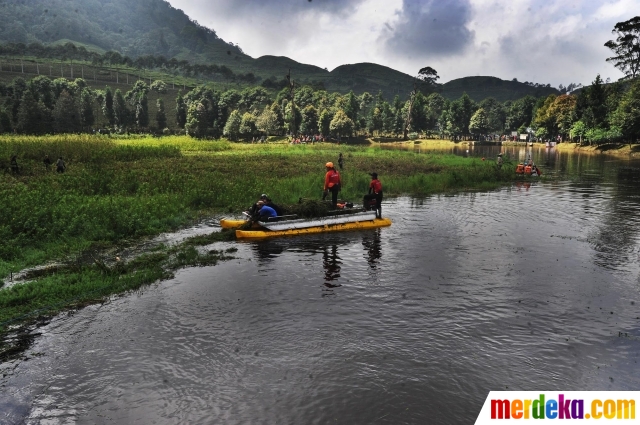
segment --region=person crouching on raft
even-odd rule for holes
[[[375,199],[376,203],[376,217],[381,219],[381,202],[383,197],[382,186],[381,182],[378,180],[378,176],[375,172],[370,174],[372,179],[370,183],[369,190],[369,194],[365,195],[363,200],[364,204],[364,209],[368,211],[368,205],[370,201]]]
[[[333,162],[327,162],[325,166],[327,170],[325,177],[324,190],[322,199],[325,200],[328,195],[329,190],[332,195],[332,205],[335,209],[337,205],[338,193],[341,189],[341,180],[340,175],[334,166]]]
[[[272,217],[277,217],[277,215],[276,211],[265,203],[265,202],[261,200],[257,202],[258,210],[258,220],[265,221],[269,218]]]

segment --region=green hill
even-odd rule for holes
[[[108,51],[115,51],[126,57],[134,58],[150,55],[198,64],[225,66],[237,75],[250,73],[257,77],[233,82],[242,85],[258,84],[266,80],[281,81],[290,70],[295,81],[301,84],[322,84],[327,90],[345,93],[351,90],[358,94],[366,91],[375,95],[380,90],[389,101],[396,95],[406,99],[413,86],[412,76],[381,65],[366,63],[343,65],[331,71],[316,66],[299,63],[287,57],[265,56],[255,59],[243,53],[240,47],[226,42],[217,36],[216,32],[193,21],[181,10],[175,8],[163,0],[63,0],[0,0],[0,20],[4,23],[0,28],[0,43],[14,43],[52,45],[64,45],[70,42],[91,52],[102,54]],[[464,91],[477,102],[491,96],[500,101],[517,99],[529,94],[537,96],[558,92],[551,87],[537,87],[513,81],[506,81],[493,77],[466,77],[443,84],[439,90],[448,99],[459,98]]]
[[[442,86],[441,94],[448,99],[458,99],[465,91],[474,101],[480,101],[488,97],[492,97],[501,102],[508,100],[515,100],[530,95],[537,97],[546,96],[550,94],[559,94],[559,91],[555,88],[543,86],[534,86],[519,82],[502,80],[496,77],[484,76],[477,76],[473,77],[466,77],[449,81]]]

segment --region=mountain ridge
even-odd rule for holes
[[[413,87],[415,77],[383,65],[372,63],[343,64],[332,70],[298,62],[285,56],[265,55],[255,58],[245,54],[239,46],[225,41],[212,29],[203,26],[164,0],[67,0],[63,4],[58,0],[0,0],[0,21],[9,23],[0,28],[0,42],[33,43],[52,45],[69,42],[85,45],[99,52],[112,50],[133,58],[146,55],[154,55],[197,63],[223,65],[238,73],[252,73],[261,81],[273,78],[281,81],[291,69],[293,79],[302,84],[321,84],[328,90],[346,93],[351,90],[358,94],[367,91],[375,95],[380,90],[388,100],[398,95],[405,99]],[[465,77],[440,84],[437,91],[447,98],[458,98],[465,90],[473,100],[479,101],[487,97],[495,97],[498,101],[512,100],[529,95],[539,96],[560,92],[550,87],[534,87],[514,81],[501,80],[495,77]]]

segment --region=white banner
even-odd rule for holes
[[[477,425],[507,423],[525,423],[530,420],[537,424],[540,420],[554,421],[561,419],[586,420],[595,420],[599,423],[632,423],[636,424],[640,423],[636,418],[636,402],[640,400],[640,391],[562,391],[558,392],[550,391],[491,391],[486,400],[475,424]]]

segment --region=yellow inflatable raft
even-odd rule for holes
[[[263,239],[281,236],[290,236],[322,233],[331,232],[370,229],[389,226],[393,223],[387,218],[376,219],[363,221],[337,224],[333,224],[322,226],[311,227],[299,229],[282,230],[278,231],[262,230],[253,230],[249,231],[241,230],[236,230],[236,238],[241,239]],[[228,226],[233,221],[230,220]],[[243,220],[240,225],[245,222]]]
[[[246,223],[246,221],[241,219],[228,219],[224,218],[220,220],[220,226],[224,229],[232,229],[240,227]]]

